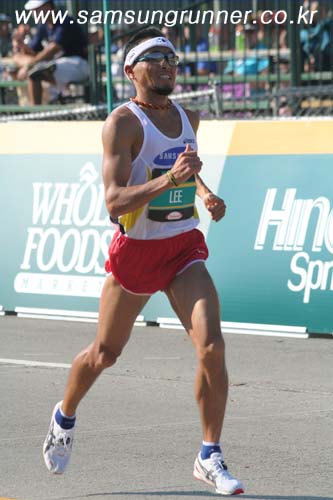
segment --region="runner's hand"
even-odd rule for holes
[[[171,171],[178,185],[180,185],[186,181],[190,178],[195,174],[199,173],[201,169],[202,163],[196,151],[192,150],[191,146],[188,143],[184,152],[179,155]]]
[[[225,214],[226,208],[226,206],[223,200],[216,195],[212,193],[206,193],[208,194],[204,195],[203,200],[205,206],[210,213],[212,220],[216,221],[216,222],[223,218]]]

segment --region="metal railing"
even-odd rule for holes
[[[218,94],[219,107],[224,117],[278,116],[287,114],[321,113],[326,114],[331,112],[330,101],[333,97],[332,89],[333,81],[333,0],[321,0],[317,2],[319,12],[312,25],[307,25],[301,15],[305,2],[301,0],[141,0],[111,0],[109,8],[113,10],[159,10],[164,13],[171,10],[180,11],[193,11],[193,20],[196,14],[209,10],[216,14],[219,10],[230,15],[226,24],[208,22],[212,19],[208,15],[204,24],[191,24],[189,16],[184,16],[184,23],[162,28],[172,38],[180,54],[181,62],[176,93],[193,92],[205,92],[213,87]],[[101,26],[92,23],[84,26],[90,39],[90,64],[91,68],[90,91],[90,103],[96,105],[105,103],[105,57],[103,53]],[[133,93],[133,89],[122,74],[122,48],[128,39],[141,25],[123,25],[114,24],[110,27],[112,38],[113,89],[115,98],[120,101]],[[56,4],[68,9],[74,16],[81,10],[88,10],[88,18],[94,11],[102,9],[102,0],[56,0]],[[0,0],[0,10],[14,17],[14,10],[23,8],[25,0]],[[236,10],[252,10],[245,24],[232,24],[230,14]],[[308,107],[290,106],[290,96],[297,95],[300,100],[303,91],[305,100],[310,98],[312,104]],[[316,89],[324,89],[325,99],[316,99]],[[198,105],[198,95],[189,105]],[[262,18],[262,11],[273,11]],[[288,107],[284,95],[288,96]],[[287,17],[283,23],[284,11]],[[268,24],[270,16],[274,19]],[[220,21],[225,19],[221,14]]]

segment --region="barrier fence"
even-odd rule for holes
[[[226,201],[228,208],[226,219],[217,224],[211,222],[208,214],[198,202],[202,230],[205,234],[210,252],[207,266],[214,278],[222,305],[223,318],[229,330],[240,324],[254,330],[308,332],[329,334],[333,332],[331,305],[333,289],[333,270],[332,209],[333,189],[331,180],[333,120],[323,119],[311,121],[203,122],[199,130],[199,152],[204,164],[202,175],[205,182]],[[0,187],[0,216],[4,244],[0,248],[0,303],[3,311],[31,311],[72,316],[96,317],[99,297],[104,280],[104,262],[113,232],[104,205],[104,192],[100,175],[102,122],[72,123],[36,123],[32,126],[26,123],[1,124],[0,143],[1,182]],[[153,297],[142,312],[145,321],[175,321],[174,314],[161,293]]]
[[[331,0],[322,0],[318,2],[305,2],[301,0],[196,0],[113,0],[109,2],[109,9],[123,15],[128,10],[147,12],[157,11],[164,15],[169,11],[177,13],[187,10],[192,13],[184,16],[182,23],[172,25],[171,19],[155,17],[155,24],[165,30],[165,34],[171,38],[179,51],[181,62],[176,93],[209,90],[213,84],[217,90],[223,118],[247,118],[281,116],[328,115],[332,113],[333,55],[333,10]],[[103,32],[102,26],[95,17],[95,22],[81,24],[89,39],[90,78],[84,91],[75,87],[73,92],[59,98],[59,102],[85,102],[95,105],[106,103],[106,77]],[[113,89],[114,101],[121,101],[134,93],[133,89],[124,77],[122,69],[122,54],[124,45],[131,34],[145,25],[137,23],[126,25],[117,15],[111,25]],[[17,93],[23,82],[18,82],[4,70],[0,79],[0,104],[12,105],[21,103]],[[68,10],[75,18],[81,10],[86,11],[88,20],[94,12],[102,9],[102,0],[66,0],[56,1],[56,5]],[[1,1],[1,9],[12,17],[15,27],[15,10],[23,9],[25,0]],[[235,24],[231,22],[231,13],[237,10],[243,12],[252,11],[246,23]],[[211,12],[213,17],[206,16],[203,23],[194,23],[197,15],[201,15],[205,11]],[[202,115],[206,118],[214,118],[215,113],[205,109],[202,101]],[[311,8],[319,10],[312,23],[307,25]],[[217,12],[225,12],[219,23],[214,23]],[[198,101],[192,100],[190,106],[196,105]],[[296,90],[298,98],[293,101]],[[308,9],[309,15],[302,17]],[[281,102],[275,96],[282,96]],[[31,110],[26,108],[22,112]]]

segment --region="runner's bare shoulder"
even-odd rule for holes
[[[103,142],[116,140],[123,144],[125,140],[127,144],[132,146],[137,143],[142,141],[143,137],[143,132],[142,127],[137,117],[125,106],[118,106],[107,118],[103,127]]]
[[[200,120],[199,112],[188,109],[183,108],[188,118],[195,133],[197,132],[199,126]]]

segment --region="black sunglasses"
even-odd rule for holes
[[[165,60],[167,61],[170,66],[178,66],[179,64],[179,57],[173,53],[171,52],[167,53],[159,52],[151,52],[153,53],[148,53],[138,58],[135,62],[142,62],[159,63]]]

